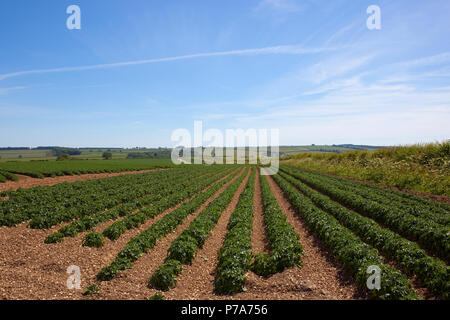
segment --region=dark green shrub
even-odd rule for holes
[[[260,276],[267,277],[271,276],[277,272],[277,267],[273,259],[269,254],[264,252],[265,253],[259,253],[254,255],[253,258],[253,262],[251,263],[250,270],[251,270],[256,274]]]
[[[89,286],[88,286],[86,290],[83,294],[85,296],[89,295],[96,294],[99,292],[99,287],[97,285],[93,284]]]
[[[55,232],[47,237],[44,241],[44,243],[48,244],[53,243],[58,243],[63,241],[64,235],[63,234],[59,232]]]
[[[104,245],[105,241],[105,239],[103,235],[97,232],[90,232],[92,233],[88,233],[84,238],[83,242],[83,246],[96,247],[101,247]]]
[[[154,288],[166,291],[174,287],[176,283],[177,278],[176,276],[182,271],[182,266],[180,262],[176,260],[169,259],[156,270],[155,271],[149,281],[149,285],[153,286]]]

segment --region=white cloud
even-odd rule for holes
[[[99,69],[121,67],[146,64],[168,62],[173,61],[220,56],[242,55],[256,55],[279,54],[287,54],[296,55],[313,54],[323,52],[336,50],[336,48],[330,47],[308,48],[298,45],[283,45],[279,46],[275,46],[259,48],[246,49],[226,51],[185,55],[161,58],[142,60],[138,60],[123,62],[85,66],[71,67],[66,67],[47,69],[39,69],[0,74],[0,81],[8,78],[32,74],[36,74],[62,72],[79,71]]]
[[[8,93],[12,91],[19,90],[27,88],[23,86],[15,86],[17,87],[1,88],[0,89],[0,95],[3,95]]]
[[[299,6],[299,5],[288,0],[263,0],[258,3],[258,4],[256,8],[257,12],[259,10],[263,10],[267,9],[272,10],[287,11],[291,12],[298,11],[302,10],[303,8]]]

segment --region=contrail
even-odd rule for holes
[[[290,54],[294,55],[318,53],[327,51],[336,50],[336,48],[305,48],[300,46],[290,45],[286,45],[282,46],[276,46],[260,48],[247,49],[227,51],[206,53],[202,53],[169,57],[141,60],[103,64],[92,65],[88,66],[64,67],[49,69],[36,69],[3,74],[0,74],[0,80],[24,75],[61,72],[78,71],[129,66],[136,65],[156,63],[192,59],[206,57],[234,55],[251,55],[274,54]]]

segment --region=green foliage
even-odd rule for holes
[[[331,250],[336,257],[355,278],[357,286],[362,290],[367,290],[369,294],[372,298],[387,300],[399,300],[420,299],[420,297],[412,287],[411,281],[399,271],[394,268],[383,263],[383,259],[378,254],[377,250],[363,242],[354,234],[349,230],[340,224],[334,217],[314,206],[312,202],[306,197],[300,193],[290,184],[279,175],[275,175],[274,178],[292,204],[303,217],[308,225]],[[367,268],[372,265],[376,265],[382,270],[381,279],[381,286],[380,290],[368,290],[366,283],[368,276],[366,272]]]
[[[277,272],[281,272],[286,268],[303,265],[302,264],[301,256],[304,255],[303,249],[300,243],[300,238],[291,225],[287,222],[286,217],[279,206],[275,197],[272,193],[268,182],[265,176],[260,176],[261,185],[262,199],[264,210],[264,220],[265,228],[271,251],[271,260],[267,262],[270,270],[270,264],[273,263]]]
[[[86,290],[83,294],[84,296],[96,294],[99,292],[99,287],[97,285],[93,284],[89,286],[88,286]]]
[[[285,163],[308,169],[366,180],[400,188],[441,195],[450,196],[450,140],[440,143],[420,144],[409,146],[403,146],[378,149],[374,152],[362,151],[352,151],[339,154],[309,153],[297,154]]]
[[[436,294],[440,295],[446,299],[450,299],[450,268],[442,261],[436,258],[428,256],[425,251],[415,243],[407,240],[386,228],[383,228],[374,221],[353,212],[333,201],[329,198],[311,189],[295,178],[284,173],[280,173],[280,175],[313,201],[315,205],[333,215],[342,224],[357,234],[363,240],[378,249],[397,262],[401,268],[411,275],[416,275],[429,288]],[[331,178],[326,178],[328,186],[332,186],[333,182]]]
[[[155,294],[148,299],[150,300],[165,300],[165,298],[162,294],[158,293]]]
[[[59,232],[55,232],[47,237],[44,241],[44,243],[48,244],[53,243],[58,243],[63,241],[64,235],[63,234]]]
[[[333,184],[331,179],[320,177],[316,174],[306,172],[302,170],[289,168],[282,166],[282,169],[299,179],[303,182],[325,194],[333,199],[362,214],[380,223],[405,237],[417,242],[446,261],[450,260],[450,228],[442,225],[429,219],[415,215],[410,212],[400,210],[395,206],[380,203],[370,200],[370,194],[368,197],[359,195],[354,192],[345,190],[345,187],[339,187],[344,183],[334,182]],[[373,193],[373,191],[367,190],[367,194]]]
[[[149,285],[157,289],[166,291],[174,287],[176,283],[177,277],[176,277],[182,270],[182,264],[178,260],[174,260],[168,259],[160,266],[155,271],[152,275],[149,281]]]
[[[148,159],[138,160],[112,159],[108,161],[98,160],[76,160],[72,159],[71,161],[26,161],[4,162],[0,162],[0,171],[5,171],[13,173],[21,174],[33,177],[41,178],[45,176],[57,176],[76,173],[80,174],[95,173],[106,173],[111,172],[134,171],[144,170],[158,168],[170,168],[175,166],[170,159]]]
[[[171,232],[186,219],[186,217],[193,213],[211,196],[226,183],[234,177],[235,173],[217,183],[206,191],[197,195],[189,201],[185,202],[176,209],[169,213],[159,220],[154,223],[148,228],[133,238],[126,244],[124,249],[118,254],[110,266],[105,267],[96,277],[100,280],[111,280],[121,271],[131,267],[133,262],[137,260],[142,255],[155,246],[159,239]],[[205,181],[200,180],[192,185],[198,185]]]
[[[168,257],[171,259],[180,261],[183,264],[190,264],[194,260],[197,249],[197,240],[189,235],[185,234],[173,241],[173,242],[168,250]]]
[[[222,247],[219,252],[217,271],[215,282],[214,284],[216,293],[225,294],[230,294],[243,291],[246,280],[246,272],[249,268],[252,253],[251,236],[252,232],[253,210],[253,204],[255,173],[256,168],[254,166],[247,183],[240,197],[235,209],[231,215],[228,225],[228,230]]]
[[[56,161],[59,161],[70,160],[70,158],[69,154],[65,153],[62,153],[58,155]]]
[[[104,236],[100,233],[95,232],[91,232],[86,235],[83,240],[83,246],[96,247],[101,247],[104,245],[105,241],[105,240]]]
[[[8,192],[9,200],[0,207],[0,211],[4,216],[0,221],[0,225],[11,226],[29,220],[31,228],[48,228],[63,222],[78,219],[98,213],[102,213],[93,218],[106,219],[102,214],[107,215],[112,212],[104,213],[103,211],[137,199],[158,189],[157,181],[168,179],[179,173],[187,172],[187,169],[172,169],[171,175],[164,171],[157,171],[133,175],[126,175],[108,178],[57,184],[53,186],[45,186]],[[62,230],[66,236],[74,236],[79,232],[87,230],[77,223],[77,225],[68,227]],[[88,225],[93,221],[80,221]]]
[[[253,260],[251,264],[250,269],[256,274],[263,277],[268,277],[276,273],[277,271],[277,267],[275,262],[272,256],[267,253],[263,252],[262,253],[258,253],[253,256]]]
[[[0,182],[6,182],[6,180],[17,181],[18,181],[18,177],[14,174],[6,171],[0,171]]]
[[[107,160],[112,159],[112,153],[110,152],[103,152],[102,157]]]
[[[241,174],[236,180],[232,182],[224,192],[207,206],[191,223],[188,228],[183,231],[172,243],[168,251],[169,259],[178,261],[182,264],[192,262],[198,249],[202,246],[205,239],[204,234],[209,235],[212,229],[217,223],[224,209],[232,199],[240,184],[245,179],[245,174]],[[176,282],[176,276],[174,273],[170,278],[167,272],[171,270],[164,269],[166,273],[165,276],[169,278],[171,287],[175,286]],[[207,195],[198,204],[197,208],[199,208],[203,202],[215,193],[218,189]],[[231,175],[228,179],[221,181],[225,183],[233,178]],[[195,232],[198,230],[202,230],[199,232]]]

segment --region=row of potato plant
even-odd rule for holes
[[[418,201],[414,200],[418,197],[412,199],[399,195],[400,192],[394,192],[392,190],[362,183],[351,181],[341,178],[334,177],[313,172],[314,171],[304,171],[316,178],[326,182],[346,191],[352,192],[366,198],[384,205],[395,206],[398,210],[425,220],[431,220],[444,226],[450,226],[450,209],[447,209],[428,200]]]
[[[120,272],[126,269],[132,268],[132,263],[155,246],[160,239],[176,229],[186,218],[200,208],[203,203],[217,192],[220,188],[233,179],[240,172],[236,171],[231,175],[212,186],[203,192],[200,193],[190,200],[184,203],[176,209],[167,214],[159,220],[154,223],[148,228],[131,239],[119,253],[111,264],[103,268],[97,275],[97,279],[101,281],[108,281],[113,279]],[[194,184],[201,184],[200,180],[191,182]]]
[[[297,211],[305,220],[310,229],[314,231],[323,242],[330,248],[334,255],[354,277],[356,285],[361,289],[368,292],[369,297],[377,299],[388,299],[399,300],[420,299],[419,295],[412,287],[411,281],[402,273],[398,270],[384,263],[383,258],[379,256],[377,250],[365,243],[348,229],[341,225],[338,220],[331,215],[318,208],[305,196],[278,174],[273,177]],[[372,266],[377,266],[381,271],[380,279],[381,281],[380,289],[369,289],[367,283],[369,275],[368,268]]]
[[[172,188],[169,193],[160,193],[158,196],[158,200],[145,208],[133,214],[129,215],[122,220],[115,222],[103,230],[102,234],[111,240],[116,240],[129,229],[136,228],[145,223],[148,219],[156,217],[159,214],[168,209],[189,198],[217,180],[218,179],[226,174],[228,174],[230,170],[217,172],[210,177],[203,177],[199,179],[200,183],[195,183],[193,184],[189,181],[180,187]]]
[[[313,190],[295,178],[280,172],[280,176],[284,178],[312,201],[319,208],[331,214],[344,226],[348,228],[356,234],[365,242],[378,249],[385,254],[391,259],[396,261],[401,269],[405,270],[409,275],[415,275],[429,288],[436,294],[441,296],[446,299],[450,298],[450,269],[442,260],[428,256],[417,244],[406,239],[388,229],[382,227],[371,219],[362,216],[340,205],[329,198]]]
[[[157,171],[146,173],[75,182],[71,183],[66,182],[52,186],[44,186],[5,192],[2,196],[8,196],[9,200],[0,203],[0,225],[11,226],[31,219],[30,228],[48,228],[59,223],[111,208],[118,205],[143,196],[153,189],[153,184],[157,181],[179,175],[188,174],[189,170],[182,168],[180,169],[171,169],[170,172],[164,171]],[[193,170],[206,170],[199,168]]]
[[[243,291],[246,280],[246,273],[249,269],[252,257],[252,244],[251,242],[254,206],[253,206],[255,179],[256,170],[253,168],[247,183],[239,198],[238,202],[235,209],[231,215],[227,227],[228,230],[218,256],[218,263],[216,276],[214,285],[216,293],[223,294],[230,294]]]
[[[198,250],[203,247],[203,245],[225,209],[232,199],[243,180],[247,175],[247,169],[245,174],[241,174],[234,182],[229,185],[227,189],[208,205],[172,243],[168,250],[167,258],[163,264],[156,269],[149,280],[149,285],[161,290],[168,290],[176,285],[177,277],[182,270],[182,265],[192,263]]]
[[[63,227],[54,233],[50,235],[45,239],[44,243],[52,243],[61,242],[64,237],[73,237],[80,233],[91,229],[95,226],[106,221],[113,220],[129,215],[133,212],[151,204],[161,199],[185,189],[189,185],[190,179],[194,179],[199,176],[204,176],[202,172],[195,172],[193,176],[189,174],[177,176],[172,179],[167,179],[155,181],[155,183],[149,195],[148,195],[120,205],[108,210],[99,212],[91,215],[85,216],[69,225]]]
[[[396,207],[386,206],[365,198],[354,193],[343,190],[336,187],[330,183],[318,179],[304,171],[289,167],[283,167],[282,170],[297,178],[309,186],[325,194],[331,198],[360,213],[371,218],[405,237],[418,242],[424,248],[437,255],[445,261],[450,260],[450,228],[440,225],[433,221],[422,219],[407,213],[398,211]]]
[[[302,267],[302,256],[304,253],[299,236],[287,220],[276,199],[265,176],[260,175],[261,195],[262,199],[264,223],[266,234],[270,247],[270,254],[264,253],[256,255],[251,268],[256,274],[267,277],[278,272],[281,272],[287,268],[294,267]]]

